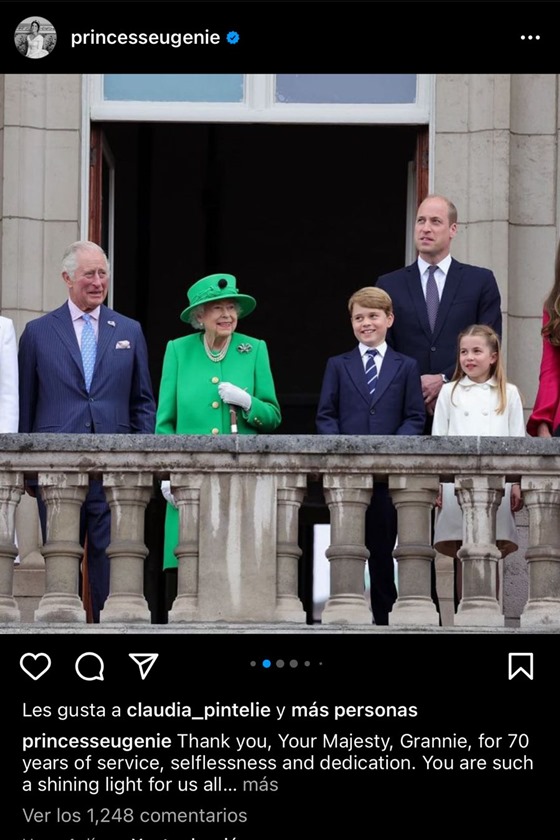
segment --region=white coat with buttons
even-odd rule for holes
[[[450,382],[443,386],[437,399],[432,430],[432,435],[445,436],[511,436],[526,437],[526,432],[521,397],[516,386],[509,382],[506,387],[507,401],[505,411],[501,414],[496,413],[499,401],[497,381],[493,378],[483,383],[474,382],[465,376],[458,383]],[[437,515],[434,534],[434,547],[442,553],[454,556],[462,540],[462,512],[454,491],[454,485],[445,483],[442,487],[442,506]],[[496,527],[496,540],[504,556],[518,549],[517,530],[514,517],[510,507],[510,485],[506,485],[505,494],[497,512]]]

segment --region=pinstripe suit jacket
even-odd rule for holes
[[[19,432],[124,434],[139,433],[153,434],[155,425],[155,405],[148,365],[147,347],[140,324],[102,305],[100,309],[97,353],[90,393],[86,391],[81,354],[76,337],[69,308],[66,302],[59,309],[27,323],[19,343],[20,413]]]

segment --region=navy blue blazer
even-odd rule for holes
[[[434,332],[430,330],[425,299],[417,263],[379,277],[376,284],[390,295],[393,303],[394,322],[387,335],[387,342],[396,350],[417,360],[421,375],[443,373],[450,379],[455,369],[457,357],[457,339],[460,332],[473,324],[483,324],[491,326],[501,338],[502,328],[501,301],[499,289],[493,272],[488,269],[461,263],[452,258],[438,312]]]
[[[102,305],[100,309],[97,352],[90,393],[86,391],[82,359],[68,304],[64,303],[60,308],[29,322],[22,333],[19,344],[19,382],[20,404],[19,431],[43,433],[154,433],[156,409],[149,372],[146,342],[139,323]]]
[[[363,362],[358,345],[351,351],[328,359],[320,396],[316,420],[318,434],[397,435],[419,435],[423,433],[425,421],[425,409],[418,366],[415,360],[395,351],[388,346],[381,368],[376,389],[372,397],[368,391]]]

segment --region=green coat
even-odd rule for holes
[[[266,345],[264,341],[234,332],[225,358],[220,362],[211,361],[205,353],[202,333],[179,338],[168,342],[163,363],[156,420],[156,434],[231,434],[230,406],[222,401],[218,392],[219,383],[225,381],[244,389],[252,396],[252,404],[249,413],[237,409],[237,425],[239,434],[269,433],[275,430],[281,422],[280,408],[277,399]],[[178,542],[178,511],[168,503],[165,525],[164,568],[177,568],[177,560],[173,552]]]

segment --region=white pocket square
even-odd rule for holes
[[[129,340],[121,340],[116,343],[115,349],[119,350],[124,349],[130,349],[131,345]]]

